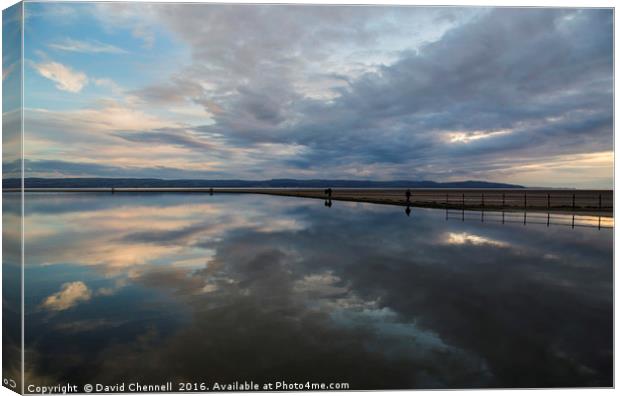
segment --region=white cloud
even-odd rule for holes
[[[88,83],[88,77],[83,73],[75,70],[56,62],[51,61],[45,63],[35,64],[34,67],[42,76],[55,82],[58,89],[75,93],[80,92],[84,86]]]
[[[121,102],[111,101],[101,101],[102,107],[88,108],[70,111],[52,111],[40,109],[27,109],[32,125],[39,125],[43,128],[46,123],[49,126],[56,126],[69,130],[86,131],[137,131],[152,130],[162,128],[172,128],[182,126],[179,124],[144,112],[138,109],[131,108],[126,106]]]
[[[109,44],[102,43],[97,41],[81,41],[68,38],[62,41],[49,44],[49,47],[57,50],[73,52],[89,53],[123,54],[128,52],[123,49]]]
[[[42,305],[46,308],[53,311],[61,311],[66,310],[76,305],[80,302],[90,300],[92,293],[88,287],[82,281],[76,281],[63,284],[60,291],[51,295],[45,299]]]
[[[306,275],[303,279],[299,280],[295,283],[294,290],[298,292],[311,293],[324,297],[337,295],[341,295],[347,292],[348,288],[340,285],[341,281],[340,277],[333,275],[332,271],[325,271],[327,272]]]
[[[446,234],[444,242],[451,245],[465,245],[469,244],[478,246],[482,245],[486,245],[505,248],[511,246],[507,243],[502,241],[496,240],[482,236],[471,234],[465,232],[461,233],[456,233],[450,232]]]
[[[469,143],[473,141],[495,137],[512,133],[512,130],[500,130],[496,131],[483,131],[461,132],[451,132],[447,134],[448,140],[451,143]]]

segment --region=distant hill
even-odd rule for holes
[[[312,180],[282,179],[260,180],[256,181],[246,180],[174,180],[152,179],[107,178],[25,178],[25,186],[32,188],[79,188],[112,187],[120,188],[126,187],[243,187],[284,188],[288,187],[295,188],[325,188],[329,187],[336,188],[524,188],[523,186],[510,184],[479,181],[446,182],[397,180],[393,181],[351,180],[328,180],[318,179]],[[3,188],[20,188],[20,179],[7,179],[3,181]]]

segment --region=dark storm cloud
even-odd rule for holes
[[[412,51],[404,51],[397,62],[356,77],[339,76],[348,83],[335,89],[341,95],[328,102],[305,97],[291,87],[295,79],[281,63],[260,63],[256,68],[242,71],[261,73],[255,87],[240,86],[233,98],[219,103],[223,111],[215,115],[216,124],[203,130],[225,134],[230,141],[241,146],[258,142],[275,142],[300,144],[310,148],[302,157],[285,164],[315,167],[317,157],[334,169],[348,162],[367,166],[373,175],[374,164],[393,164],[393,172],[403,174],[404,165],[433,164],[440,168],[447,158],[473,161],[480,156],[489,160],[479,171],[493,170],[493,160],[526,154],[529,158],[612,150],[612,14],[610,10],[586,9],[494,9],[463,25],[450,30],[439,40]],[[505,134],[462,143],[448,142],[445,133],[493,132],[506,129]],[[270,48],[264,48],[265,53],[253,52],[253,59],[273,54]]]
[[[406,56],[394,65],[382,68],[379,73],[363,76],[334,105],[338,120],[348,119],[348,124],[342,125],[339,132],[350,138],[335,140],[344,147],[350,141],[357,148],[368,151],[373,159],[374,146],[370,144],[358,147],[355,143],[358,136],[356,127],[363,125],[371,130],[362,135],[372,137],[380,144],[388,140],[395,149],[384,158],[389,161],[390,155],[417,156],[430,148],[414,144],[423,137],[434,143],[431,155],[466,157],[469,151],[490,156],[505,156],[521,148],[543,150],[546,155],[558,153],[557,146],[576,152],[611,149],[611,64],[611,15],[605,11],[592,10],[568,13],[545,10],[496,10],[482,20],[450,32],[440,41],[427,46],[418,53]],[[507,129],[514,128],[514,132],[499,138],[492,138],[456,147],[436,142],[435,133],[443,130],[470,131]],[[560,119],[556,121],[545,121],[553,117]],[[574,16],[572,20],[566,21],[566,16]]]

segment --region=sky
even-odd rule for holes
[[[258,5],[130,3],[47,3],[25,3],[24,40],[24,151],[26,177],[131,177],[229,179],[259,179],[282,178],[315,179],[429,180],[439,181],[482,180],[522,184],[528,186],[612,188],[613,184],[613,10],[607,9]]]

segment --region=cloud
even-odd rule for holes
[[[89,8],[90,16],[95,18],[96,20],[105,31],[112,33],[124,30],[128,32],[132,37],[142,40],[144,48],[151,49],[155,45],[156,39],[156,31],[160,29],[157,19],[154,16],[154,4],[138,4],[122,3],[114,4],[98,3]]]
[[[91,291],[82,281],[76,281],[63,284],[60,291],[51,295],[45,299],[42,305],[45,308],[54,311],[63,311],[73,307],[81,302],[90,300],[92,295]]]
[[[437,178],[444,180],[475,177],[500,181],[497,169],[510,167],[505,158],[527,158],[532,164],[551,155],[577,155],[598,152],[611,148],[611,65],[611,14],[606,10],[513,9],[479,9],[471,15],[446,18],[452,22],[431,39],[393,52],[389,61],[368,65],[355,71],[351,70],[353,54],[342,63],[324,53],[331,44],[310,45],[306,41],[325,35],[329,28],[313,18],[320,16],[343,22],[335,31],[334,49],[342,50],[339,40],[354,47],[365,38],[366,50],[391,32],[371,29],[365,11],[356,10],[345,19],[336,8],[331,16],[319,9],[275,8],[279,20],[278,33],[265,21],[262,7],[218,7],[199,10],[189,7],[163,8],[159,16],[191,46],[195,63],[174,75],[170,82],[148,86],[132,93],[151,103],[172,103],[187,101],[209,104],[214,122],[196,130],[220,134],[233,146],[245,147],[259,143],[287,143],[307,148],[297,158],[285,161],[274,158],[273,166],[288,175],[299,177],[308,173],[318,177]],[[324,65],[323,75],[340,76],[324,88],[332,93],[326,96],[305,94],[304,78],[315,78],[314,65]],[[262,33],[253,35],[252,46],[223,25],[226,20],[248,20],[248,28]],[[292,17],[303,17],[314,30],[287,24]],[[435,19],[417,9],[400,11],[405,15]],[[456,170],[448,165],[455,157],[469,166]],[[378,7],[374,21],[382,21],[390,12]],[[347,29],[354,21],[361,26],[356,32]],[[402,29],[398,17],[394,30]],[[203,36],[188,32],[204,31]]]
[[[155,43],[155,35],[153,31],[148,29],[143,26],[135,26],[132,32],[133,36],[142,40],[145,48],[152,48]]]
[[[84,86],[88,83],[88,77],[83,73],[72,69],[57,62],[50,61],[50,62],[35,64],[34,68],[38,71],[40,75],[56,83],[56,87],[60,90],[76,93],[81,91]]]
[[[209,150],[214,149],[217,147],[205,139],[195,135],[189,131],[170,129],[163,129],[146,132],[119,133],[116,135],[129,141],[147,143],[159,143],[185,147],[193,149],[200,149]]]
[[[332,104],[302,102],[300,111],[306,115],[290,135],[276,132],[253,134],[254,139],[294,139],[300,143],[335,153],[327,158],[336,168],[340,163],[366,160],[371,167],[377,162],[391,163],[396,170],[401,165],[436,165],[446,171],[446,159],[456,157],[471,164],[525,155],[534,156],[598,151],[601,146],[611,147],[611,35],[609,13],[578,11],[575,19],[565,22],[563,13],[547,10],[516,11],[512,10],[495,10],[480,19],[450,31],[441,39],[414,52],[404,53],[396,63],[384,66],[378,71],[365,74],[352,82]],[[467,145],[456,146],[437,138],[456,132],[469,139]],[[567,40],[566,36],[581,37],[581,42]],[[245,129],[238,134],[250,137]],[[509,128],[510,133],[496,133]],[[545,52],[540,48],[553,48]]]
[[[493,246],[501,248],[506,248],[511,246],[508,243],[477,235],[466,233],[467,232],[460,233],[448,232],[443,239],[445,244],[454,245],[465,245],[469,244],[476,245],[486,245]]]
[[[110,44],[107,44],[96,41],[85,41],[66,38],[64,40],[52,43],[48,45],[50,48],[63,51],[76,52],[92,54],[97,54],[101,53],[106,54],[124,54],[128,51]]]
[[[29,177],[35,177],[34,175],[41,177],[59,178],[68,177],[78,177],[143,178],[175,179],[180,173],[189,178],[206,178],[213,174],[207,170],[201,171],[195,171],[185,168],[173,168],[162,166],[145,167],[133,166],[121,166],[107,165],[96,162],[75,162],[56,160],[24,160],[24,170]],[[17,175],[20,168],[19,163],[13,162],[14,163],[6,162],[2,165],[8,169],[4,172],[12,172]]]
[[[18,64],[19,63],[15,62],[10,64],[6,67],[3,67],[2,78],[3,81],[7,79],[10,74],[11,74]]]
[[[146,98],[186,98],[200,102],[200,98],[205,97],[222,109],[227,107],[229,98],[247,104],[247,115],[258,121],[276,120],[283,115],[291,97],[309,95],[332,97],[332,88],[342,86],[342,78],[322,79],[319,87],[317,75],[340,75],[354,71],[355,76],[383,61],[394,45],[406,36],[408,48],[415,48],[426,41],[435,39],[448,29],[462,21],[434,20],[445,11],[439,9],[422,9],[408,15],[408,23],[395,27],[393,21],[401,10],[387,7],[352,7],[280,6],[260,5],[248,7],[228,6],[193,7],[160,4],[148,8],[148,19],[159,21],[191,47],[194,63],[172,75],[169,82],[152,84],[136,92]],[[99,8],[111,13],[116,10],[115,4]],[[259,98],[255,94],[263,91],[262,86],[270,89]],[[145,10],[134,7],[133,12],[137,14]],[[277,102],[280,116],[273,113]],[[459,16],[466,18],[469,13],[465,10]],[[366,54],[374,51],[375,55],[372,59]],[[391,43],[386,37],[399,38]],[[342,51],[347,59],[339,58]],[[278,19],[277,29],[272,23]],[[194,86],[190,92],[188,86]]]
[[[57,111],[51,111],[43,109],[27,109],[29,120],[37,125],[56,125],[63,128],[92,132],[97,131],[137,131],[152,130],[169,127],[179,127],[181,124],[127,105],[113,100],[103,101],[97,106],[75,110]]]
[[[167,146],[187,152],[168,168],[192,168],[206,152],[219,163],[216,175],[245,179],[259,173],[268,177],[315,178],[433,179],[441,180],[518,178],[520,184],[541,185],[538,178],[517,176],[523,166],[546,162],[549,158],[593,155],[611,150],[613,137],[612,40],[613,15],[610,10],[538,8],[323,7],[319,6],[148,4],[103,4],[92,8],[107,29],[117,29],[131,36],[136,28],[174,41],[176,48],[187,49],[191,56],[171,63],[164,74],[125,91],[101,81],[94,82],[127,97],[120,110],[89,104],[66,114],[69,129],[73,118],[97,120],[92,123],[77,122],[84,131],[108,131],[119,141],[139,148],[144,163],[151,148]],[[557,186],[583,186],[582,176],[555,169],[549,179]],[[610,187],[608,175],[613,163],[609,160],[588,179],[589,187]],[[161,159],[160,153],[151,154],[153,167]],[[285,149],[260,153],[266,147]],[[190,123],[191,133],[183,132]]]
[[[198,379],[207,364],[219,380],[234,380],[241,369],[249,379],[270,378],[275,367],[288,367],[285,378],[322,381],[338,372],[339,380],[360,388],[412,387],[431,388],[498,387],[607,386],[613,378],[613,344],[612,231],[580,228],[552,233],[545,225],[519,224],[472,221],[446,221],[443,212],[419,209],[411,219],[398,209],[377,205],[340,202],[330,210],[313,200],[253,196],[145,195],[137,202],[133,196],[118,194],[105,196],[74,195],[52,200],[45,196],[31,197],[25,227],[30,244],[28,265],[57,265],[60,272],[68,265],[99,277],[92,296],[108,294],[112,278],[125,280],[123,292],[108,297],[112,306],[123,306],[124,310],[101,310],[91,303],[82,311],[51,317],[33,314],[33,328],[45,329],[36,345],[41,354],[32,365],[44,371],[47,358],[59,363],[53,369],[58,375],[83,366],[74,381],[94,382],[93,372],[100,382],[113,383],[127,377],[128,367],[138,380],[152,383],[163,375]],[[76,331],[57,325],[76,321],[89,328],[88,337],[103,335],[119,341],[114,343],[85,343],[79,354],[75,349],[58,349],[59,340],[76,343]],[[153,319],[153,306],[135,295],[156,296],[158,317]],[[263,357],[258,363],[243,358],[252,350]],[[276,223],[294,225],[265,232],[264,227]],[[445,244],[446,235],[455,234],[457,244]],[[559,318],[571,317],[571,332]],[[362,362],[364,370],[350,364],[351,359]],[[123,323],[97,329],[94,324]],[[76,251],[88,251],[88,255],[75,256]]]

